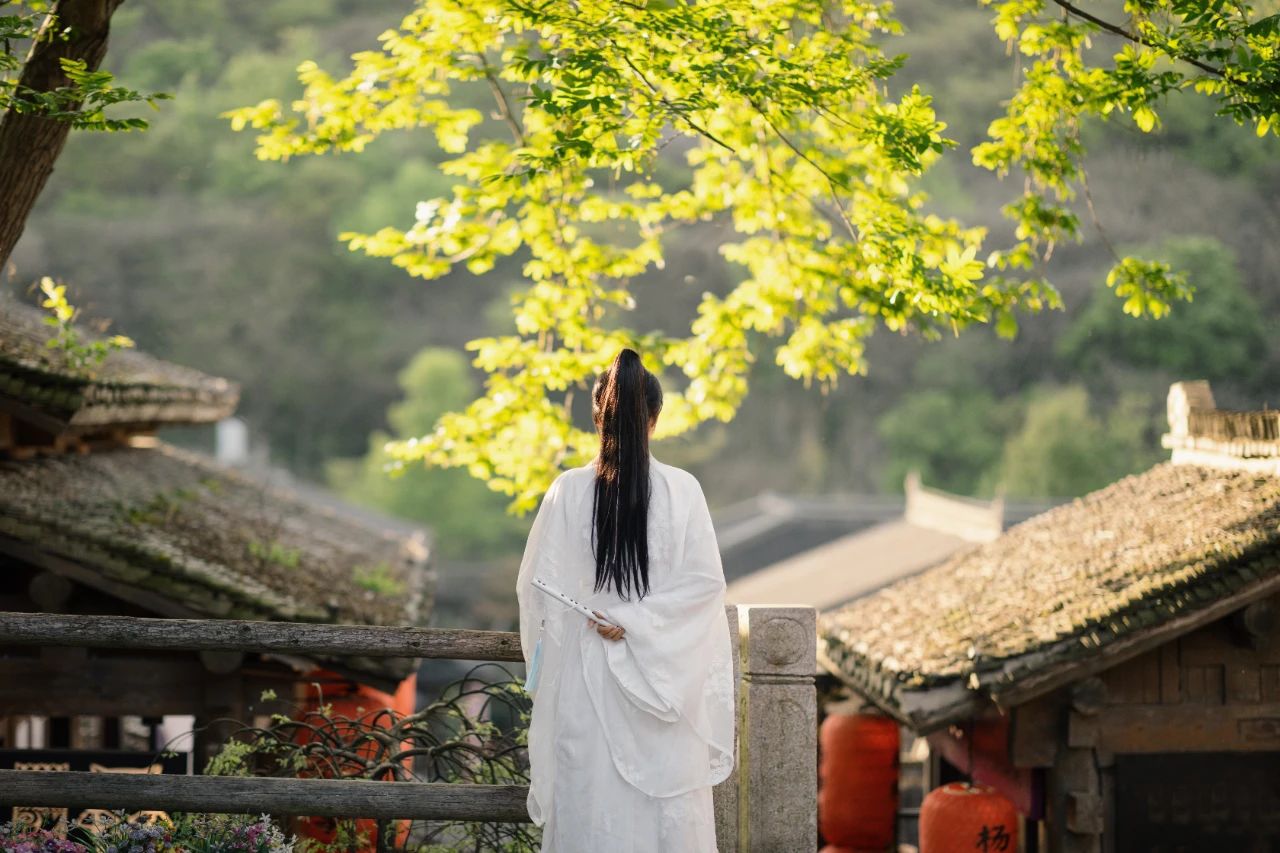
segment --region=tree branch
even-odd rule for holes
[[[698,133],[731,153],[736,153],[734,149],[694,121],[685,113],[679,110],[672,105],[631,61],[624,51],[611,42],[627,66],[633,73],[670,112],[680,118]]]
[[[752,101],[751,105],[773,131],[776,136],[799,158],[810,165],[823,177],[832,200],[836,207],[840,219],[856,243],[858,239],[856,228],[850,220],[838,193],[838,188],[843,189],[831,175],[790,140],[759,105]]]
[[[522,126],[513,113],[505,92],[502,88],[485,56],[481,52],[479,59],[486,79],[498,103],[498,116],[507,123],[518,145],[523,147],[525,143],[525,138]]]
[[[1224,77],[1224,72],[1220,69],[1193,58],[1181,56],[1170,52],[1165,47],[1138,34],[1130,32],[1122,27],[1104,20],[1085,11],[1074,5],[1068,0],[1052,0],[1067,12],[1096,25],[1106,31],[1136,43],[1158,50],[1166,52],[1173,58],[1187,63],[1215,76]]]

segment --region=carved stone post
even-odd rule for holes
[[[745,662],[742,685],[745,695],[740,751],[742,766],[740,772],[741,817],[739,850],[756,852],[816,850],[817,839],[817,711],[814,678],[816,670],[816,610],[811,607],[749,607]]]
[[[717,846],[721,853],[736,853],[739,849],[739,768],[736,760],[734,769],[728,778],[713,789]],[[726,605],[726,616],[733,649],[733,673],[736,719],[740,722],[735,733],[735,755],[740,757],[741,729],[743,692],[741,682],[741,645],[739,621],[739,608],[735,605]]]

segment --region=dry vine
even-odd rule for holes
[[[481,664],[442,690],[440,697],[412,715],[404,715],[390,709],[371,710],[354,718],[334,713],[331,704],[303,710],[295,718],[276,714],[266,726],[244,726],[234,733],[205,771],[211,774],[498,784],[528,784],[526,740],[530,699],[508,670],[496,664]],[[375,840],[363,840],[354,820],[339,821],[337,839],[332,844],[311,843],[307,850],[330,853],[368,849],[372,842],[379,851],[412,851],[416,853],[439,850],[532,851],[538,847],[538,830],[526,824],[443,821],[378,821]]]

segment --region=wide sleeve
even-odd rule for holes
[[[519,610],[521,645],[526,665],[530,662],[540,627],[547,614],[548,597],[532,587],[533,577],[540,577],[550,582],[558,576],[564,563],[566,523],[563,501],[563,474],[552,483],[541,502],[528,536],[517,579],[517,595]]]

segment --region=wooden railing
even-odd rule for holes
[[[816,847],[816,699],[814,685],[816,639],[814,610],[806,607],[763,607],[746,609],[747,630],[740,633],[738,607],[727,607],[731,636],[742,639],[735,662],[739,717],[739,761],[733,775],[715,790],[717,835],[722,851],[804,850]],[[318,779],[295,779],[0,770],[0,801],[47,807],[90,801],[125,809],[402,819],[527,822],[526,786]],[[171,619],[0,612],[0,645],[212,652],[268,652],[330,657],[425,658],[522,662],[519,634],[507,632],[193,619]]]
[[[399,819],[466,820],[527,822],[526,786],[313,779],[287,779],[0,770],[0,802],[20,802],[33,806],[59,806],[71,802],[110,803],[113,808],[235,813],[268,811],[274,814]],[[264,652],[351,657],[452,659],[511,662],[523,661],[518,634],[511,632],[226,620],[146,618],[29,613],[0,613],[0,645],[61,646],[140,650]]]
[[[351,657],[426,658],[513,662],[523,661],[518,633],[454,629],[412,628],[207,619],[172,619],[30,613],[0,613],[0,645],[71,646],[140,650],[280,652]]]
[[[104,803],[120,809],[226,813],[352,817],[379,819],[415,819],[514,822],[528,822],[525,786],[350,780],[253,778],[214,776],[186,776],[60,771],[0,770],[0,801],[36,806],[60,806],[72,802]]]

